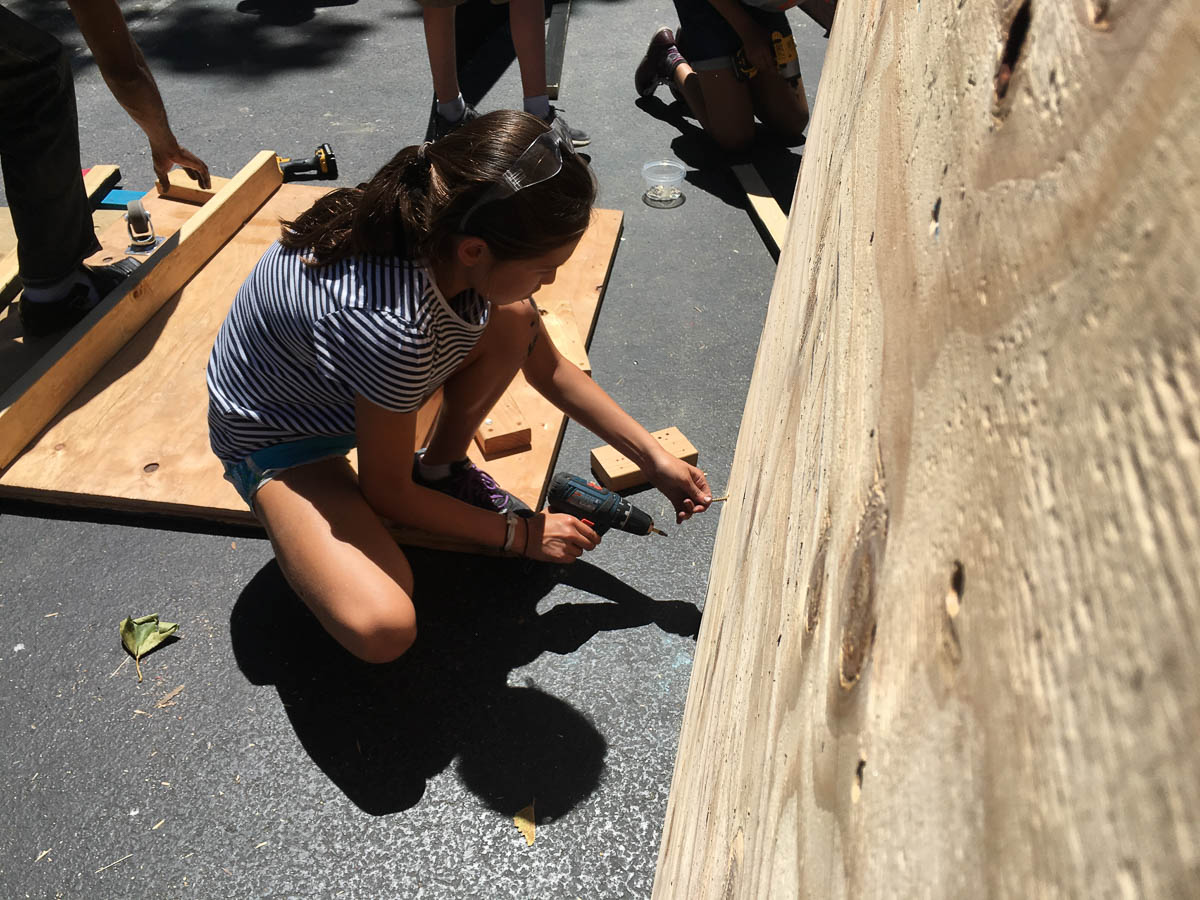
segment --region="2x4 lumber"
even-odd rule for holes
[[[603,486],[615,491],[622,491],[648,484],[645,474],[634,462],[608,444],[590,451],[590,469]],[[698,451],[684,435],[674,426],[651,433],[652,435],[668,453],[677,458],[694,465],[698,462]]]
[[[89,200],[89,205],[94,209],[105,195],[120,179],[120,170],[116,165],[104,164],[91,167],[83,172],[84,188]],[[17,249],[13,247],[0,261],[0,304],[6,303],[20,291],[21,287]]]
[[[1134,9],[1116,4],[895,4],[842,0],[824,61],[810,136],[751,380],[715,544],[654,887],[658,898],[1200,896],[1200,763],[1200,552],[1200,255],[1200,65],[1197,0],[1145,0]]]
[[[9,465],[14,458],[59,411],[200,268],[272,194],[282,181],[271,151],[261,151],[250,163],[171,237],[140,268],[65,335],[23,376],[0,397],[0,469]]]
[[[546,68],[548,97],[553,100],[558,98],[561,84],[567,34],[570,12],[570,0],[560,0],[552,4],[546,40]]]
[[[165,196],[172,199],[190,203],[203,204],[220,192],[228,182],[227,178],[211,176],[211,187],[207,189],[202,188],[182,168],[176,168],[168,171],[168,182],[165,186],[160,182],[156,182],[156,187],[160,196]]]
[[[473,438],[486,460],[501,453],[508,453],[527,449],[530,445],[532,431],[516,400],[506,391],[489,413]]]
[[[756,167],[748,162],[732,165],[733,171],[744,191],[752,214],[766,232],[777,253],[784,245],[788,218],[766,185]]]

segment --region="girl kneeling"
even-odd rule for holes
[[[383,663],[404,654],[416,637],[412,570],[380,519],[550,562],[570,562],[600,542],[593,528],[569,515],[530,511],[465,458],[469,442],[518,370],[545,398],[636,462],[673,504],[679,521],[705,509],[711,498],[702,472],[668,454],[594,382],[556,351],[530,296],[568,260],[588,225],[596,188],[590,169],[574,152],[569,138],[530,114],[501,110],[474,120],[434,144],[405,148],[363,186],[332,191],[284,228],[242,286],[215,343],[208,366],[210,439],[230,479],[267,529],[284,576],[333,637],[360,659]],[[416,411],[442,385],[443,409],[424,453],[414,460]],[[345,455],[358,446],[358,476]]]

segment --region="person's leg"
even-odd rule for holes
[[[424,5],[422,11],[428,58],[437,100],[442,103],[453,102],[460,94],[457,70],[455,20],[456,6]]]
[[[762,123],[787,146],[796,146],[804,142],[803,132],[809,121],[809,110],[801,76],[797,77],[795,87],[776,72],[761,73],[750,81],[753,109]]]
[[[703,128],[724,151],[732,153],[742,152],[752,143],[754,135],[754,115],[749,85],[735,75],[733,58],[740,46],[740,39],[734,30],[707,0],[674,0],[681,24],[676,33],[677,49],[685,61],[675,66],[671,76],[671,85],[684,99]]]
[[[796,146],[804,142],[803,132],[809,121],[809,110],[802,79],[797,65],[794,83],[782,75],[778,69],[758,73],[750,82],[753,110],[766,127],[788,146]],[[796,65],[794,42],[787,19],[783,14],[752,8],[751,13],[768,33],[777,33],[783,37],[785,58],[790,54],[792,66]]]
[[[76,103],[68,56],[55,38],[0,7],[0,109],[4,109],[5,127],[0,130],[0,157],[8,202],[18,240],[18,255],[21,277],[27,287],[52,286],[73,273],[85,257],[99,248],[93,229],[91,213],[81,175]]]
[[[738,79],[731,68],[716,68],[697,71],[686,63],[677,67],[673,76],[675,84],[704,129],[724,151],[731,153],[743,152],[752,144],[754,137],[754,116],[750,85]]]
[[[545,8],[542,0],[509,0],[510,27],[515,53],[518,61],[524,98],[532,98],[547,94],[545,47]]]
[[[344,456],[286,469],[260,488],[255,496],[255,511],[267,530],[285,578],[331,636],[356,657],[373,664],[395,660],[411,646],[416,637],[416,617],[412,602],[413,574],[405,556],[359,490],[355,474]]]
[[[492,308],[486,330],[473,350],[444,385],[442,408],[422,461],[430,465],[444,464],[464,458],[475,433],[524,363],[539,332],[539,314],[531,300]]]

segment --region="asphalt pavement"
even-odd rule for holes
[[[720,506],[660,538],[612,534],[584,561],[565,568],[413,549],[420,637],[410,654],[388,667],[354,661],[320,630],[281,578],[268,542],[255,531],[6,502],[0,514],[0,896],[44,898],[421,897],[641,898],[650,894]],[[589,353],[597,381],[649,430],[675,425],[694,443],[716,494],[722,492],[731,463],[775,267],[732,175],[663,87],[651,101],[636,102],[631,75],[655,27],[676,22],[673,6],[650,0],[573,0],[559,108],[589,133],[600,206],[625,210],[624,228]],[[377,0],[199,2],[155,0],[121,4],[164,95],[177,136],[218,175],[231,176],[261,148],[296,158],[329,141],[338,156],[341,185],[366,180],[398,149],[425,137],[432,96],[418,6]],[[107,90],[62,6],[22,0],[5,5],[58,33],[75,54],[82,162],[119,164],[127,189],[149,189],[153,178],[147,144]],[[520,84],[502,9],[476,0],[460,36],[464,92],[482,111],[520,104]],[[180,624],[179,639],[144,659],[141,685],[117,637],[121,618],[153,612]],[[666,154],[688,165],[684,205],[664,211],[642,204],[641,163]],[[791,12],[811,105],[824,50],[823,29]],[[569,425],[556,469],[586,473],[594,435]],[[801,153],[774,150],[762,163],[786,206]],[[649,490],[632,498],[658,521],[672,521],[667,500]],[[532,802],[537,838],[528,846],[512,817]]]

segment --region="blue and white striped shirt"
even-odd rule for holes
[[[488,319],[488,302],[472,290],[447,301],[421,264],[392,257],[356,256],[317,269],[303,265],[301,251],[286,250],[277,242],[269,248],[240,289],[213,347],[207,370],[210,442],[218,458],[234,463],[267,446],[308,437],[353,434],[356,393],[391,411],[412,412],[453,373],[482,335]]]

